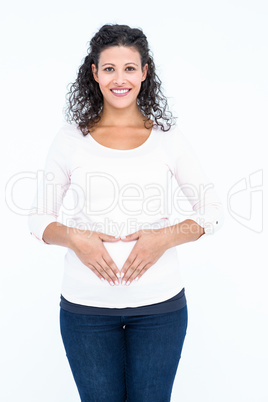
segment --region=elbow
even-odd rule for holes
[[[204,228],[206,234],[213,234],[219,231],[223,226],[225,217],[223,205],[220,203],[218,203],[213,205],[212,204],[210,212],[208,215],[207,221]]]
[[[217,231],[221,229],[224,223],[224,212],[223,205],[219,202],[215,203],[207,204],[205,208],[205,211],[200,209],[197,211],[195,211],[194,217],[193,219],[204,229],[204,233],[202,234],[213,234],[217,232]]]
[[[42,241],[38,235],[36,229],[36,216],[34,214],[30,214],[28,215],[27,224],[30,235],[34,237],[36,239],[40,241]]]
[[[43,233],[46,227],[53,219],[49,218],[44,220],[37,214],[29,214],[27,222],[29,231],[31,236],[32,236],[36,239],[43,244],[50,244],[43,240]]]

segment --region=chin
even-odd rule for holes
[[[109,105],[116,109],[123,109],[131,107],[137,105],[137,103],[135,102],[109,102]]]

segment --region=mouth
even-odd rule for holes
[[[118,90],[120,89],[116,90],[118,89],[111,89],[111,92],[116,96],[125,96],[132,90],[130,89],[124,89]]]

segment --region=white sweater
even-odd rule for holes
[[[49,223],[59,221],[67,226],[121,236],[135,232],[140,229],[158,228],[175,224],[189,218],[194,220],[205,229],[205,235],[212,234],[223,225],[223,208],[212,184],[204,174],[191,147],[176,125],[165,133],[158,127],[154,127],[149,137],[141,146],[128,150],[111,149],[100,144],[89,134],[84,137],[76,124],[64,124],[57,133],[49,149],[44,171],[38,171],[38,187],[32,206],[32,212],[28,218],[30,233],[44,244],[43,233]],[[103,282],[86,266],[80,260],[72,249],[67,248],[64,261],[64,272],[62,286],[62,295],[71,302],[89,306],[114,308],[135,307],[162,302],[176,295],[184,286],[181,275],[176,246],[168,249],[146,273],[128,286],[111,286],[107,281]],[[102,242],[119,269],[121,269],[137,240],[126,242],[120,241],[114,242]]]

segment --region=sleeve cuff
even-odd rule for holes
[[[204,228],[205,234],[213,234],[219,230],[223,225],[224,221],[224,217],[223,208],[221,204],[211,206],[209,211],[205,214],[203,214],[196,212],[191,216],[189,218],[193,220],[197,223],[203,228]]]
[[[30,234],[33,236],[43,244],[49,245],[49,243],[45,242],[43,239],[43,234],[46,228],[49,224],[53,222],[57,222],[57,220],[55,216],[49,215],[29,215],[28,220],[28,226],[30,230]]]

